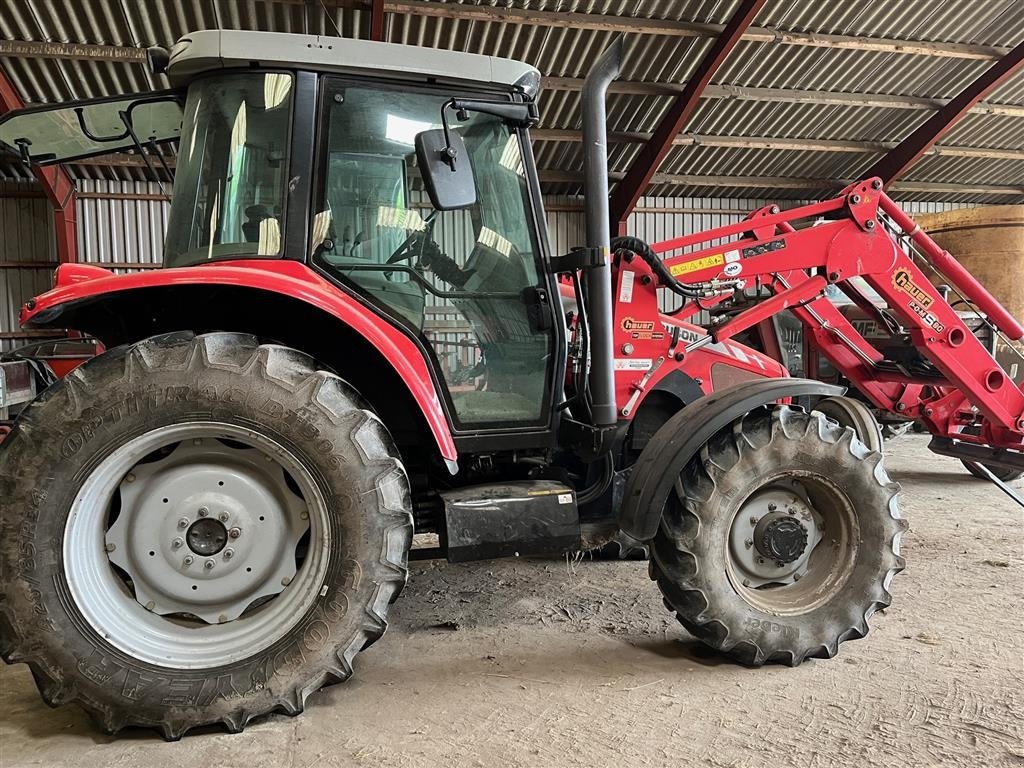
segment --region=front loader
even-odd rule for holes
[[[920,421],[933,436],[929,446],[935,453],[961,458],[971,471],[994,482],[1020,505],[1024,500],[1002,481],[1018,477],[1024,469],[1024,389],[995,357],[997,338],[1019,359],[1024,328],[952,255],[940,248],[884,191],[881,179],[873,178],[849,186],[835,199],[782,211],[776,206],[762,207],[737,224],[652,245],[672,278],[687,286],[710,286],[717,280],[733,278],[740,293],[739,311],[721,314],[693,349],[702,343],[720,343],[752,329],[787,309],[800,321],[811,345],[875,408],[901,418]],[[878,438],[874,418],[863,403],[846,397],[840,403],[828,402],[823,409],[838,422],[853,428],[867,445]],[[828,295],[830,287],[859,311],[856,316]],[[709,305],[694,298],[679,310],[684,315]],[[734,295],[720,290],[709,301],[731,304]],[[956,296],[956,307],[946,298]],[[934,283],[946,283],[942,291]]]
[[[572,552],[608,544],[651,548],[650,574],[684,627],[710,646],[750,666],[834,656],[840,643],[866,635],[870,616],[889,604],[904,523],[880,453],[835,421],[795,405],[802,398],[840,397],[843,389],[787,375],[777,363],[715,329],[713,339],[683,313],[659,312],[659,286],[701,303],[734,291],[741,272],[787,251],[790,233],[767,237],[775,213],[750,224],[755,251],[664,263],[642,242],[609,238],[604,93],[620,69],[621,40],[598,59],[583,90],[587,242],[567,255],[549,254],[538,178],[529,140],[540,74],[526,64],[490,57],[334,38],[221,30],[192,33],[150,60],[172,83],[169,91],[16,112],[0,119],[0,142],[28,162],[47,164],[131,149],[156,167],[166,141],[179,144],[162,270],[119,276],[86,263],[61,265],[54,289],[25,303],[20,318],[27,328],[74,329],[98,339],[106,350],[50,387],[23,411],[1,447],[0,652],[8,663],[28,663],[45,702],[78,702],[107,731],[147,725],[174,739],[195,726],[218,723],[235,732],[266,712],[299,713],[312,691],[351,676],[354,656],[384,634],[388,609],[406,581],[409,557],[483,558]],[[805,302],[852,267],[828,254],[856,249],[872,265],[897,256],[887,235],[814,227],[785,274],[793,289],[760,310],[760,316]],[[436,549],[411,549],[413,531],[438,534]],[[858,223],[874,209],[851,201]],[[988,372],[980,385],[1002,389]]]

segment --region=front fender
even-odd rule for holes
[[[70,327],[96,334],[103,340],[102,335],[82,320],[89,317],[109,323],[109,312],[104,316],[103,305],[132,292],[142,292],[154,289],[219,286],[260,291],[298,301],[329,315],[349,328],[372,345],[403,382],[420,410],[442,456],[454,473],[457,451],[427,363],[421,350],[412,339],[381,316],[301,263],[288,260],[247,260],[150,271],[120,276],[94,266],[69,264],[58,267],[55,288],[27,302],[21,311],[21,324],[26,327]],[[187,322],[194,307],[182,306],[179,311],[182,320]]]
[[[689,462],[709,439],[736,420],[757,407],[777,402],[783,398],[811,395],[832,396],[844,394],[845,388],[805,379],[788,378],[778,379],[768,378],[744,382],[719,390],[688,405],[671,417],[657,432],[642,452],[627,480],[618,517],[620,530],[640,543],[653,539],[658,529],[664,506],[677,478]]]

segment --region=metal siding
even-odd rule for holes
[[[6,182],[0,185],[0,263],[45,262],[53,265],[37,268],[0,268],[0,333],[19,333],[18,316],[20,308],[27,299],[50,288],[52,273],[57,261],[55,235],[52,213],[47,200],[39,195],[39,190],[34,184]],[[0,352],[22,345],[28,340],[0,339]]]
[[[130,199],[132,195],[161,195],[160,186],[154,183],[134,181],[81,180],[78,190],[85,195],[79,197],[79,248],[84,262],[118,266],[114,271],[121,273],[128,271],[132,265],[153,265],[162,263],[163,241],[170,204],[166,201]],[[122,196],[127,199],[110,199],[87,197],[95,193]]]

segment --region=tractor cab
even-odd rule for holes
[[[2,124],[0,141],[33,163],[48,164],[133,148],[153,164],[163,160],[159,144],[179,142],[163,263],[170,268],[262,259],[299,261],[375,310],[414,339],[428,357],[454,429],[530,431],[550,440],[555,369],[563,342],[549,297],[558,293],[547,271],[539,189],[525,130],[534,119],[539,73],[528,65],[490,57],[348,40],[251,32],[203,31],[185,37],[165,56],[151,57],[175,87],[167,92],[33,111]]]

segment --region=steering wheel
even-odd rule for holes
[[[386,264],[395,264],[405,261],[410,261],[416,257],[425,258],[428,263],[432,256],[442,255],[442,251],[432,237],[432,233],[436,220],[436,209],[424,220],[424,228],[412,231],[409,235],[387,259]],[[385,272],[385,277],[390,280],[392,272]]]

